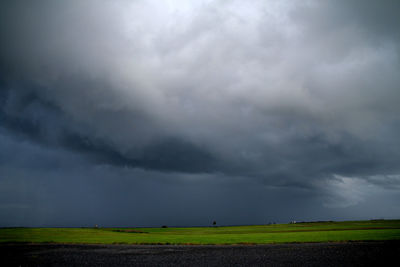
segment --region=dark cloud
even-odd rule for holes
[[[3,89],[1,99],[3,103],[3,108],[0,113],[0,119],[4,128],[8,130],[9,134],[19,135],[33,141],[38,142],[44,145],[53,146],[68,149],[89,156],[94,162],[119,166],[138,167],[149,169],[171,171],[196,172],[206,172],[215,171],[217,165],[216,160],[212,155],[193,144],[182,140],[166,137],[154,143],[150,144],[138,151],[128,151],[124,153],[102,139],[87,135],[82,135],[86,132],[78,132],[68,127],[71,123],[59,108],[43,101],[34,93],[22,95],[15,94],[15,91]]]
[[[0,225],[74,225],[94,223],[90,218],[109,224],[204,224],[216,217],[227,223],[261,223],[265,220],[289,220],[293,217],[322,219],[383,216],[396,217],[400,212],[394,207],[384,212],[367,209],[367,203],[380,198],[381,205],[390,205],[398,198],[400,146],[399,91],[400,80],[398,15],[400,8],[397,1],[310,1],[306,3],[291,1],[241,3],[237,1],[205,1],[194,3],[122,1],[42,1],[32,4],[21,1],[2,1],[0,11],[0,165],[3,194],[0,204]],[[125,213],[126,208],[134,210],[140,217]]]

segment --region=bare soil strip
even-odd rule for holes
[[[57,244],[0,244],[0,254],[2,266],[396,266],[400,252],[400,241],[375,241],[371,242],[312,243],[257,245],[236,245],[222,246],[218,245],[208,246],[156,245],[79,245]]]

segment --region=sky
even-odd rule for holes
[[[400,32],[399,28],[400,0],[248,1],[220,0],[185,1],[71,0],[7,1],[0,2],[0,226],[150,226],[208,226],[214,221],[219,225],[260,224],[288,221],[386,219],[400,218]]]

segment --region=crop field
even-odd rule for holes
[[[251,226],[174,228],[0,228],[0,243],[60,243],[83,244],[204,244],[259,244],[282,243],[311,242],[334,242],[380,240],[400,240],[400,220],[373,220],[367,221],[327,222],[310,222],[291,224],[282,224]]]

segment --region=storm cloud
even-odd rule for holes
[[[265,223],[271,221],[376,218],[399,218],[400,212],[397,204],[400,199],[400,104],[400,33],[397,20],[400,16],[399,1],[220,1],[93,1],[83,1],[1,1],[0,11],[0,226],[151,225],[207,225],[213,220],[226,224]]]

